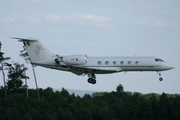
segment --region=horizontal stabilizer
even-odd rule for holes
[[[18,39],[20,43],[21,42],[31,42],[29,41],[33,42],[36,42],[38,40],[31,38],[33,39],[28,39],[22,38],[10,37],[13,39]]]

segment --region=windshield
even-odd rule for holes
[[[158,58],[156,58],[155,61],[158,62],[164,62],[162,59]]]

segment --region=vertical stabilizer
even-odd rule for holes
[[[48,59],[52,58],[53,54],[50,53],[44,46],[41,42],[37,40],[25,39],[20,38],[16,38],[14,39],[19,39],[20,42],[23,42],[24,46],[25,46],[26,50],[27,51],[31,61],[32,62],[42,61]]]

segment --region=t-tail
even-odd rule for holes
[[[28,54],[30,58],[31,63],[35,63],[39,61],[45,61],[43,60],[51,59],[54,55],[48,51],[40,41],[31,39],[15,38],[13,39],[19,39],[19,42],[23,42],[23,43]]]

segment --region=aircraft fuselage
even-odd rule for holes
[[[43,67],[67,71],[72,71],[70,70],[76,71],[79,75],[83,73],[92,72],[96,74],[103,74],[119,72],[126,71],[163,71],[168,70],[173,68],[173,67],[167,64],[167,63],[160,59],[155,57],[87,57],[87,59],[86,63],[82,64],[68,64],[64,65],[58,64],[55,62],[54,63],[54,59],[47,60],[38,62],[39,63],[32,63]],[[83,70],[81,73],[81,69]]]

